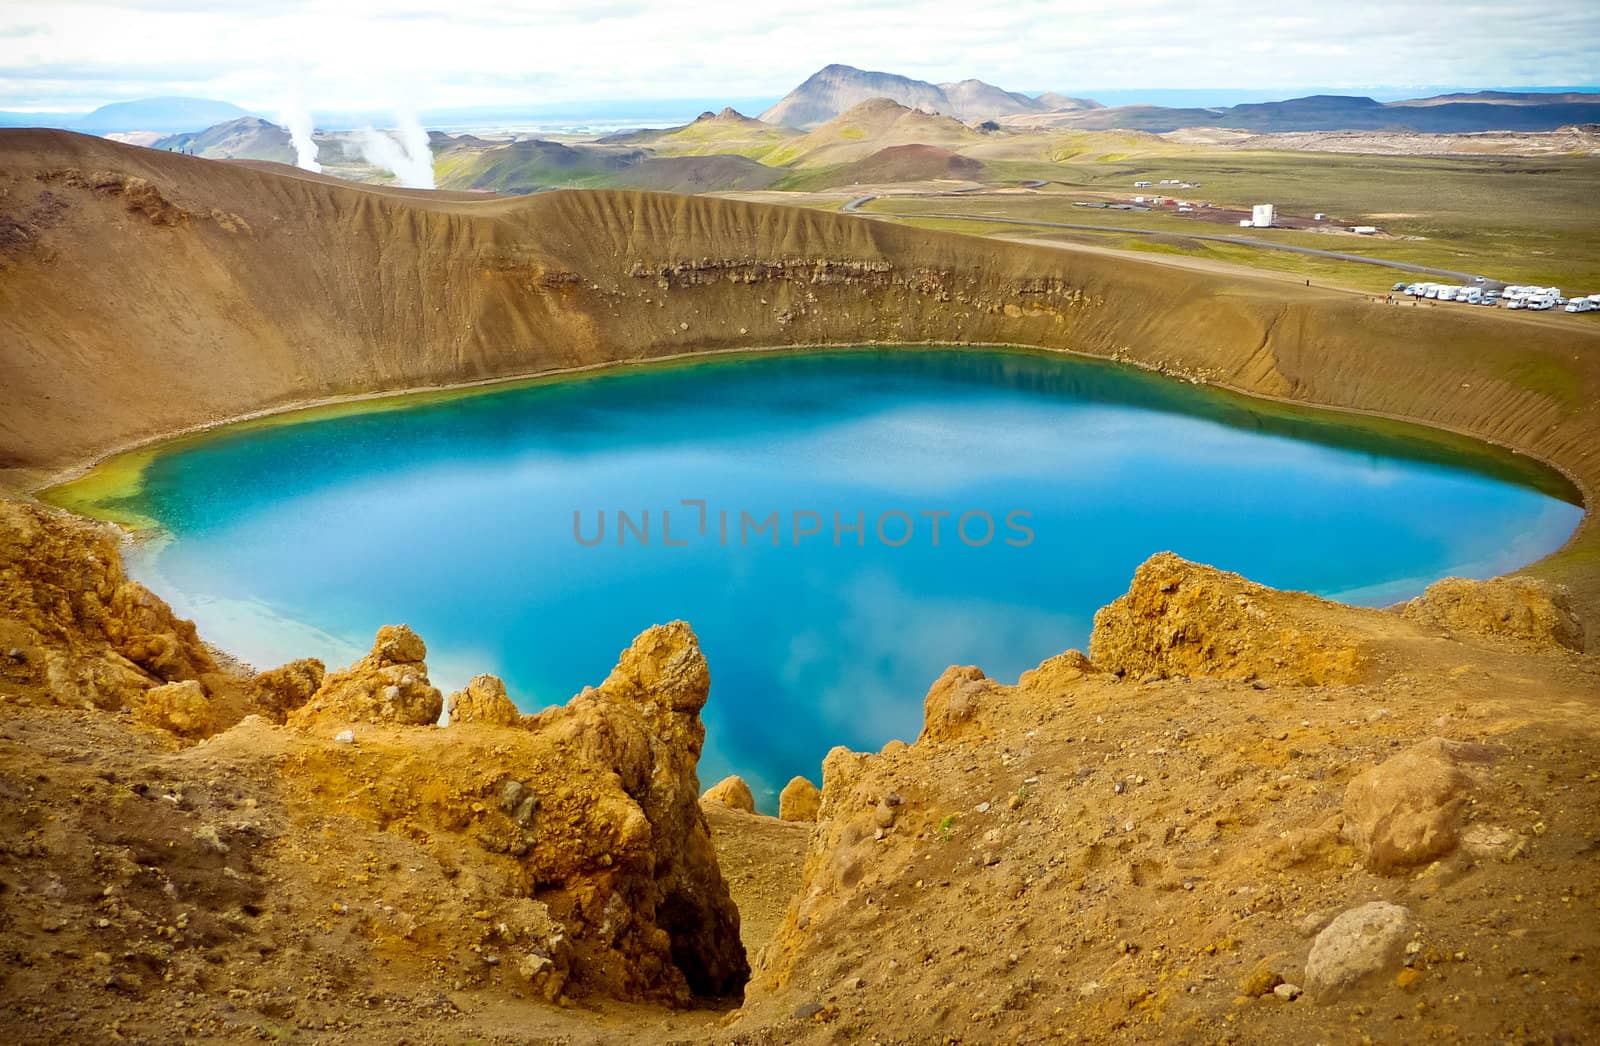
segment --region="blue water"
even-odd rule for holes
[[[171,532],[133,565],[222,646],[261,666],[312,654],[340,666],[364,652],[379,625],[403,620],[426,638],[434,681],[447,690],[481,670],[500,674],[525,711],[560,702],[604,677],[632,636],[653,623],[684,617],[698,631],[713,673],[702,781],[739,771],[768,810],[790,775],[818,777],[821,757],[837,743],[864,750],[917,735],[926,687],[948,663],[975,663],[1002,681],[1088,638],[1093,611],[1124,591],[1136,565],[1163,548],[1267,582],[1375,605],[1398,601],[1445,574],[1487,576],[1519,566],[1561,545],[1582,515],[1551,477],[1506,457],[1466,456],[1428,436],[1370,436],[1337,420],[1260,413],[1246,402],[1105,365],[1027,354],[935,351],[845,352],[714,362],[500,390],[386,412],[221,434],[157,457],[135,506]],[[760,522],[778,512],[777,530],[741,534],[741,512]],[[927,512],[947,511],[936,546]],[[866,526],[834,535],[834,515]],[[669,512],[673,545],[664,544],[662,510]],[[633,524],[618,545],[618,510]],[[648,511],[648,545],[637,536]]]

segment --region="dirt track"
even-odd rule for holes
[[[1033,219],[1015,219],[977,215],[927,212],[913,216],[921,218],[1043,228],[1106,232],[1156,237],[1173,237],[1228,244],[1256,249],[1278,251],[1451,278],[1469,284],[1475,281],[1477,275],[1395,261],[1376,259],[1365,256],[1232,236],[1142,229],[1129,227],[1057,222]],[[863,214],[858,208],[875,197],[863,197],[842,209]],[[891,220],[907,216],[897,215],[871,214],[871,216]],[[1505,286],[1497,281],[1486,281],[1485,286]]]

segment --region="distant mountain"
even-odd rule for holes
[[[761,157],[762,162],[777,166],[808,168],[857,161],[890,146],[907,145],[940,146],[953,149],[983,141],[985,136],[949,116],[935,115],[879,97],[867,100],[803,135],[787,140]]]
[[[744,115],[732,107],[725,107],[718,112],[706,111],[697,117],[693,124],[714,124],[731,125],[751,129],[758,129],[762,127],[762,122],[756,119]]]
[[[39,127],[65,129],[101,135],[113,133],[152,132],[165,134],[196,131],[249,114],[246,110],[229,103],[206,99],[165,97],[110,104],[89,112],[44,112],[10,111],[0,112],[0,127]]]
[[[1552,131],[1564,126],[1600,122],[1600,94],[1524,95],[1500,93],[1471,94],[1384,103],[1362,96],[1319,95],[1282,101],[1213,108],[1171,108],[1156,106],[1126,106],[1071,112],[1014,115],[1004,121],[1017,127],[1093,130],[1136,130],[1161,133],[1188,128],[1215,127],[1269,133],[1338,131],[1408,131],[1420,133],[1469,133],[1489,131]]]
[[[436,179],[440,188],[489,191],[518,194],[554,187],[606,187],[625,169],[650,157],[648,151],[623,147],[573,146],[540,139],[521,140],[485,147],[480,139],[434,142]]]
[[[817,175],[802,180],[792,179],[800,187],[811,190],[852,185],[882,185],[937,181],[978,181],[985,177],[986,169],[982,162],[944,147],[918,144],[888,146],[862,159],[821,170]]]
[[[73,130],[100,134],[116,131],[155,131],[174,132],[197,131],[252,114],[236,105],[215,100],[178,97],[165,97],[110,104],[99,108],[67,124]]]
[[[1043,113],[1059,108],[1080,109],[1096,107],[1096,102],[1051,94],[1036,98],[1003,89],[976,79],[936,84],[887,73],[861,70],[847,65],[832,64],[818,71],[760,116],[763,121],[799,128],[814,128],[870,99],[881,98],[929,113],[951,116],[966,123],[1025,113]]]
[[[640,130],[603,137],[596,144],[609,145],[647,145],[659,150],[677,153],[739,153],[756,156],[788,138],[798,135],[799,131],[749,118],[729,106],[718,112],[706,111],[689,124],[668,128]]]
[[[872,98],[887,98],[901,105],[930,112],[944,112],[951,104],[942,90],[933,84],[889,73],[865,71],[847,65],[831,64],[816,72],[759,117],[765,122],[804,128],[817,126]]]
[[[215,125],[202,131],[168,136],[155,141],[150,147],[167,151],[182,152],[214,159],[252,159],[294,164],[295,156],[289,131],[255,116],[245,116]]]
[[[1053,92],[1047,92],[1037,96],[1037,101],[1045,107],[1046,111],[1062,111],[1083,110],[1103,108],[1102,104],[1092,99],[1073,97],[1067,96]]]
[[[612,186],[662,192],[691,193],[738,190],[758,190],[770,187],[784,176],[784,171],[765,166],[747,157],[733,155],[714,155],[710,156],[676,156],[647,158],[618,172],[611,181]]]
[[[599,142],[571,145],[533,138],[496,144],[467,134],[434,140],[436,174],[440,188],[522,194],[555,188],[627,188],[684,193],[769,188],[785,174],[740,155],[699,155],[655,156],[649,150]]]
[[[1018,93],[1010,92],[976,79],[968,79],[957,82],[938,85],[947,100],[945,106],[940,111],[964,121],[984,120],[1017,113],[1042,111],[1047,107],[1037,99]]]
[[[1542,105],[1566,103],[1593,103],[1597,98],[1596,94],[1581,92],[1515,92],[1487,91],[1461,92],[1393,102],[1394,106],[1430,106],[1460,102],[1511,105]]]

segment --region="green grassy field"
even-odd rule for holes
[[[930,218],[907,218],[904,223],[916,227],[973,235],[1025,239],[1042,243],[1080,244],[1157,255],[1178,256],[1219,262],[1310,279],[1316,284],[1338,286],[1375,294],[1387,293],[1396,281],[1413,278],[1402,272],[1368,265],[1287,253],[1256,250],[1248,247],[1199,241],[1179,235],[1145,236],[1075,230],[1040,230],[1036,233],[1020,226]]]
[[[878,200],[867,208],[882,213],[908,214],[939,212],[1122,226],[1130,228],[1247,237],[1476,273],[1511,282],[1551,284],[1582,293],[1600,292],[1600,224],[1595,211],[1600,195],[1600,159],[1372,157],[1325,154],[1185,150],[1167,154],[1111,163],[1101,155],[1048,165],[1051,186],[1037,195],[1009,197],[981,196]],[[1308,216],[1321,211],[1347,224],[1375,224],[1397,238],[1375,239],[1285,230],[1251,230],[1159,213],[1106,211],[1071,206],[1075,199],[1092,199],[1106,193],[1135,194],[1134,181],[1178,178],[1201,183],[1200,189],[1180,191],[1183,198],[1242,208],[1258,202],[1274,202],[1280,214]],[[1290,256],[1210,245],[1207,253],[1245,256],[1249,264],[1314,271],[1321,263],[1291,261]],[[990,172],[1022,177],[1047,177],[1036,162],[990,163]],[[1131,249],[1170,250],[1166,247],[1128,243]]]
[[[1028,234],[1028,227],[916,217],[940,213],[1121,227],[1130,234],[1037,230],[1037,235],[1158,254],[1179,254],[1295,274],[1371,291],[1387,290],[1396,280],[1426,278],[1401,271],[1194,239],[1200,235],[1217,235],[1340,252],[1485,276],[1508,282],[1559,286],[1570,294],[1600,293],[1600,157],[1384,156],[1242,150],[1171,142],[1151,135],[1120,132],[1071,132],[954,140],[944,143],[984,164],[982,180],[996,188],[1036,179],[1049,183],[1037,193],[1010,195],[888,196],[872,202],[865,210],[970,234],[1013,237]],[[672,172],[619,171],[616,156],[575,143],[576,151],[531,152],[531,147],[477,155],[445,154],[438,159],[439,184],[515,192],[544,187],[651,187]],[[796,205],[837,207],[838,199],[809,194],[837,186],[841,164],[805,160],[808,137],[707,120],[662,136],[643,148],[658,155],[738,155],[781,171],[775,187],[793,193]],[[1375,224],[1388,235],[1365,237],[1283,229],[1257,230],[1159,212],[1120,212],[1072,206],[1076,203],[1162,191],[1134,189],[1135,181],[1170,178],[1201,183],[1198,189],[1172,191],[1183,198],[1238,209],[1272,202],[1285,217],[1326,213],[1340,225]],[[834,136],[848,139],[853,128],[845,127]]]

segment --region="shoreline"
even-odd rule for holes
[[[298,400],[163,432],[109,449],[89,460],[49,472],[23,486],[25,494],[60,508],[105,520],[47,496],[50,492],[73,486],[121,459],[132,459],[143,452],[153,455],[171,446],[231,429],[248,432],[253,426],[329,419],[350,414],[397,410],[474,395],[635,371],[690,366],[702,361],[722,361],[804,353],[815,350],[834,351],[917,349],[941,351],[996,350],[1023,355],[1069,359],[1111,368],[1124,367],[1175,385],[1184,385],[1244,401],[1290,408],[1285,414],[1325,415],[1386,422],[1459,440],[1465,453],[1476,447],[1507,455],[1564,479],[1586,519],[1592,512],[1593,493],[1580,475],[1561,464],[1513,444],[1454,427],[1391,412],[1329,404],[1253,391],[1226,383],[1190,378],[1132,358],[1107,357],[1070,349],[1020,343],[943,341],[855,341],[795,343],[734,348],[711,348],[441,384],[362,392]],[[1535,564],[1567,550],[1570,540]],[[141,470],[148,462],[127,462]]]

